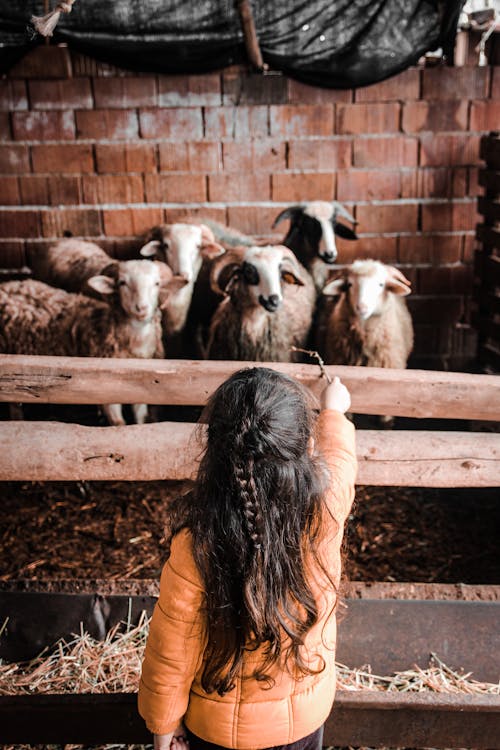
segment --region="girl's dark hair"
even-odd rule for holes
[[[314,426],[314,410],[310,392],[291,378],[266,367],[239,370],[219,387],[210,399],[201,420],[208,423],[206,450],[201,460],[194,489],[177,507],[183,509],[172,532],[186,526],[192,533],[194,557],[205,586],[205,617],[207,636],[202,684],[205,691],[223,694],[231,690],[242,663],[244,652],[265,645],[263,661],[252,676],[272,686],[269,669],[283,657],[288,669],[302,675],[315,673],[302,658],[301,648],[305,636],[318,619],[318,607],[307,576],[311,561],[316,562],[333,588],[333,582],[321,562],[318,550],[324,513],[328,512],[323,500],[327,484],[327,472],[309,448]]]

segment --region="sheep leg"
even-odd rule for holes
[[[108,404],[102,406],[105,415],[110,425],[117,426],[122,426],[126,424],[123,417],[122,408],[122,404]]]
[[[147,404],[133,404],[132,409],[134,416],[136,424],[143,424],[146,422],[148,414],[148,408]]]

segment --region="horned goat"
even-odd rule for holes
[[[322,290],[328,278],[330,270],[329,266],[335,263],[338,254],[335,239],[335,234],[347,240],[357,240],[357,235],[353,230],[339,221],[339,217],[345,218],[354,225],[358,222],[339,202],[311,201],[293,205],[281,211],[274,221],[273,229],[285,219],[290,219],[290,225],[282,244],[290,248],[301,262],[312,275],[318,292]]]
[[[288,248],[279,245],[271,246],[235,247],[213,263],[211,274],[211,282],[215,292],[225,295],[211,320],[206,356],[213,359],[268,361],[295,361],[291,346],[303,347],[306,343],[312,320],[316,295],[312,278]]]
[[[109,299],[109,304],[81,294],[69,293],[36,280],[13,281],[0,284],[0,352],[14,354],[132,358],[162,358],[164,354],[161,332],[161,317],[158,305],[160,274],[157,264],[147,261],[125,261],[120,264],[116,280],[101,274],[88,279],[89,286]],[[106,404],[103,409],[110,424],[117,425],[125,424],[121,404]],[[143,423],[147,415],[147,404],[136,404],[132,406],[136,423]]]
[[[396,268],[375,260],[358,260],[343,269],[339,277],[328,283],[323,290],[325,296],[339,296],[338,300],[329,313],[324,326],[324,340],[317,342],[327,364],[357,365],[390,368],[405,368],[413,346],[413,325],[404,297],[411,293],[410,281]]]

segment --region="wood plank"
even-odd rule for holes
[[[114,402],[183,405],[202,405],[218,386],[236,370],[256,365],[248,362],[232,362],[171,360],[105,359],[0,355],[0,401],[11,402],[64,403],[81,404]],[[417,417],[500,420],[500,377],[477,374],[337,366],[327,366],[330,376],[338,375],[352,392],[353,413]],[[305,364],[261,363],[266,366],[295,377],[318,396],[325,384],[316,365]]]
[[[500,698],[494,695],[381,693],[377,691],[352,691],[338,690],[333,710],[326,722],[324,744],[346,747],[463,747],[494,750],[500,749]],[[64,695],[0,696],[0,713],[1,741],[6,744],[68,744],[151,743],[152,739],[137,711],[137,696],[131,693],[92,695]]]
[[[121,427],[90,427],[63,423],[13,421],[0,424],[0,479],[5,481],[156,480],[165,479],[182,480],[193,478],[203,443],[202,434],[193,424],[169,422]],[[359,468],[358,483],[385,486],[466,487],[498,486],[500,474],[500,439],[497,434],[451,432],[358,430],[357,437]]]

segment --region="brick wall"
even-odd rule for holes
[[[500,68],[415,68],[385,82],[353,91],[332,91],[305,86],[278,74],[262,77],[234,69],[204,76],[132,75],[59,47],[41,46],[19,63],[0,84],[0,266],[20,266],[39,245],[65,233],[96,239],[112,254],[125,257],[136,249],[139,235],[157,222],[178,220],[188,215],[209,216],[259,236],[280,239],[285,227],[272,236],[270,226],[279,209],[301,199],[338,199],[357,215],[360,239],[356,244],[340,240],[340,260],[348,262],[356,257],[376,257],[402,266],[415,285],[410,303],[418,334],[412,365],[455,369],[470,368],[475,354],[475,335],[468,326],[476,213],[480,134],[500,126]]]

